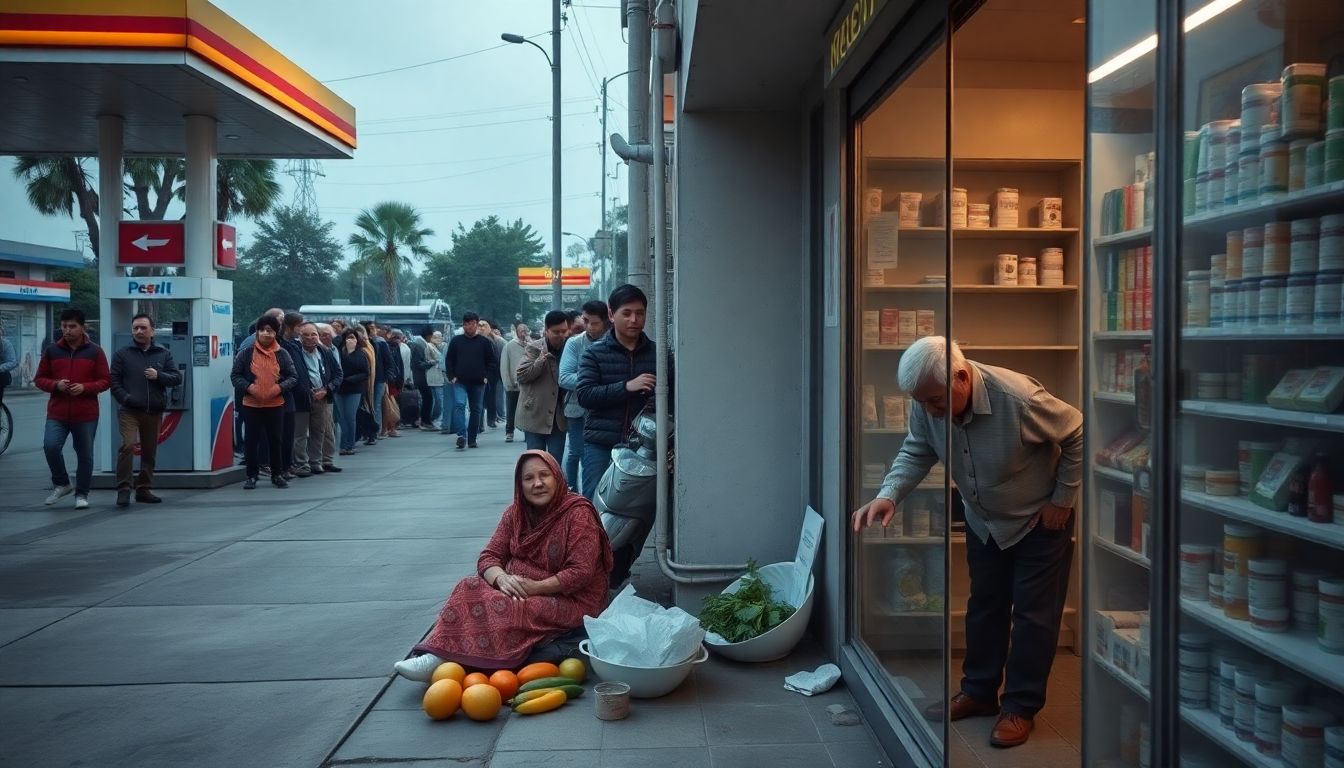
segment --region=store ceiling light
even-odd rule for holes
[[[1152,35],[1123,51],[1090,72],[1088,76],[1088,83],[1095,83],[1121,69],[1156,49],[1158,40],[1157,35]],[[1241,0],[1214,0],[1187,16],[1183,24],[1183,30],[1188,33],[1215,17],[1223,13],[1241,2]]]

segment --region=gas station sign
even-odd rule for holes
[[[163,266],[185,265],[185,245],[184,224],[180,221],[123,221],[118,222],[118,265],[123,266],[152,265]]]
[[[215,265],[217,269],[236,269],[237,265],[236,244],[237,239],[235,227],[223,222],[216,222],[215,247]]]

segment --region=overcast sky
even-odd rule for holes
[[[506,2],[398,0],[276,3],[272,0],[212,0],[215,4],[356,107],[359,146],[351,160],[322,161],[325,177],[315,180],[320,216],[336,223],[336,235],[344,244],[358,210],[388,199],[414,204],[436,234],[428,242],[435,251],[449,247],[451,230],[493,213],[508,221],[519,217],[536,229],[550,250],[551,77],[542,54],[531,46],[502,44],[501,31],[533,36],[551,29],[550,0],[510,0]],[[626,71],[627,48],[622,38],[618,0],[595,0],[572,5],[562,34],[563,229],[590,236],[600,223],[600,80]],[[81,220],[37,215],[26,202],[22,186],[12,175],[13,159],[0,157],[0,238],[70,248]],[[626,131],[626,77],[609,87],[608,133]],[[627,170],[608,149],[608,174],[619,172],[619,179],[608,178],[607,198],[626,199]],[[346,78],[494,48],[450,61],[367,77]],[[256,224],[238,220],[241,246],[249,245]],[[281,175],[285,204],[293,198],[294,179]],[[533,38],[550,52],[550,36]],[[562,250],[578,241],[565,236]],[[181,216],[179,206],[168,215]]]

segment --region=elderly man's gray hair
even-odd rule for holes
[[[951,352],[951,370],[955,371],[965,369],[967,364],[959,347],[955,341],[949,343],[944,336],[931,336],[920,338],[902,353],[897,377],[899,389],[910,394],[928,381],[943,386],[947,385],[949,345]]]

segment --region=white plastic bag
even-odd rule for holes
[[[671,666],[684,661],[697,651],[706,634],[697,618],[677,607],[667,608],[636,596],[633,585],[627,585],[598,618],[584,617],[585,626],[594,655],[605,661],[631,666],[652,667]]]

